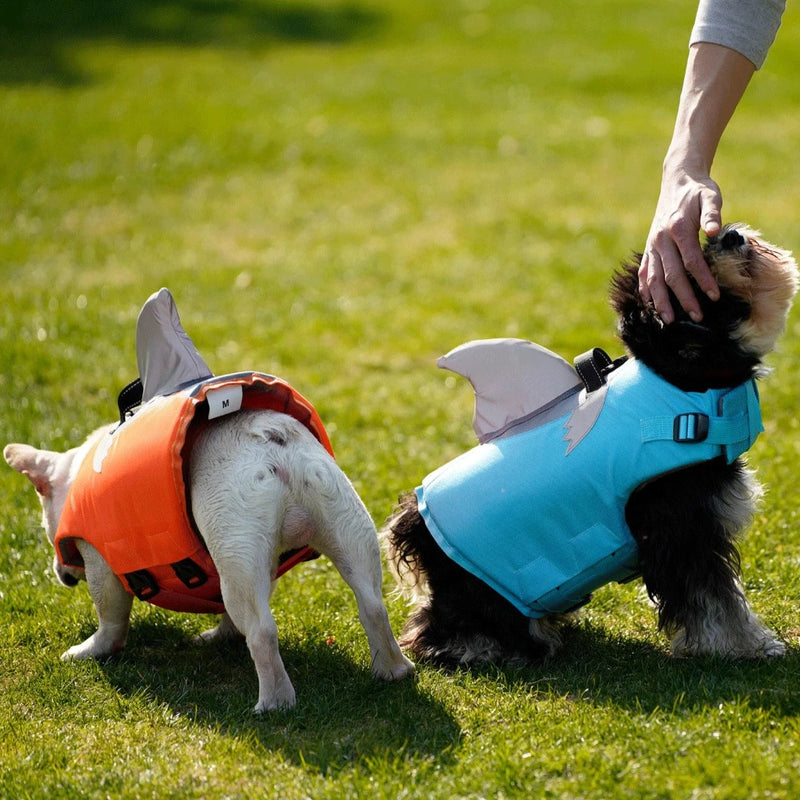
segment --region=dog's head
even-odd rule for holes
[[[694,324],[672,294],[675,322],[665,326],[652,305],[643,301],[638,291],[638,272],[641,256],[628,263],[612,278],[610,303],[618,315],[619,334],[632,355],[641,360],[667,380],[684,390],[697,391],[735,385],[759,373],[764,358],[773,348],[784,327],[798,281],[797,267],[792,254],[760,239],[760,234],[742,225],[727,225],[718,236],[709,239],[704,249],[704,256],[720,288],[720,300],[711,302],[693,283],[703,314],[702,322]]]
[[[34,487],[43,509],[43,525],[49,541],[53,546],[62,511],[70,488],[75,478],[76,473],[86,454],[98,437],[104,435],[108,428],[102,428],[97,431],[80,447],[72,449],[64,453],[38,449],[30,445],[13,443],[4,448],[3,455],[8,464],[30,480]],[[62,565],[54,556],[53,567],[59,580],[66,586],[74,586],[85,577],[84,571]]]

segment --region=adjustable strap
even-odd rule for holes
[[[120,415],[120,422],[123,423],[127,417],[135,408],[141,404],[143,395],[143,386],[141,380],[137,378],[122,389],[118,396],[118,407]]]
[[[136,597],[145,602],[150,601],[160,592],[161,588],[152,573],[145,569],[141,569],[123,574],[131,590]],[[204,585],[208,580],[208,576],[202,568],[189,557],[178,562],[170,564],[175,574],[188,589],[196,589]],[[297,564],[318,558],[320,554],[311,548],[307,546],[282,553],[279,561],[276,578],[281,576]]]
[[[190,558],[186,558],[178,562],[172,563],[171,566],[176,575],[187,588],[192,589],[197,588],[205,584],[208,580],[208,576],[204,570],[194,561]]]
[[[575,369],[582,380],[588,393],[593,392],[602,387],[606,382],[607,375],[626,361],[628,356],[623,356],[613,360],[600,348],[594,348],[578,356],[574,360]]]
[[[720,446],[728,462],[732,462],[750,448],[763,429],[757,388],[754,380],[750,380],[720,396],[716,414],[710,415],[700,412],[689,412],[676,415],[646,418],[641,421],[642,443],[660,440],[670,440],[680,444],[692,444],[703,443]]]
[[[141,600],[147,602],[157,595],[160,590],[158,583],[149,571],[143,569],[123,574],[133,594]]]
[[[157,580],[151,572],[146,569],[142,569],[123,574],[134,595],[142,601],[151,601],[161,590]],[[175,574],[187,589],[196,589],[208,582],[208,576],[202,568],[189,557],[170,565]]]

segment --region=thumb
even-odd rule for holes
[[[701,208],[700,225],[705,234],[709,236],[714,236],[720,233],[722,227],[721,214],[722,198],[718,188],[714,185],[704,192],[701,199]]]

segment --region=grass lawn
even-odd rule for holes
[[[612,269],[647,236],[681,79],[695,1],[543,0],[107,0],[4,0],[0,19],[0,445],[13,440],[64,450],[113,416],[117,391],[135,375],[134,324],[141,303],[161,285],[172,288],[186,328],[216,373],[255,369],[283,376],[314,402],[329,431],[337,456],[380,525],[401,492],[472,443],[470,387],[435,370],[436,357],[469,338],[528,337],[569,357],[597,345],[619,355],[605,290]],[[128,650],[108,663],[63,664],[58,656],[93,631],[94,613],[87,591],[56,586],[32,488],[3,464],[0,473],[0,797],[5,798],[515,798],[796,798],[800,792],[800,540],[795,466],[800,446],[797,406],[800,318],[795,312],[762,392],[766,429],[749,455],[770,493],[742,548],[744,579],[755,610],[790,643],[789,657],[775,664],[671,660],[638,585],[605,587],[568,635],[563,653],[545,667],[448,673],[421,666],[414,681],[382,686],[369,677],[369,654],[348,589],[325,559],[301,566],[281,580],[274,602],[285,663],[299,695],[295,710],[255,718],[256,676],[245,647],[193,649],[188,641],[212,621],[135,604]],[[747,221],[781,246],[799,251],[800,17],[791,3],[777,42],[725,137],[714,173],[725,193],[725,219]],[[408,612],[386,576],[386,598],[396,631]]]

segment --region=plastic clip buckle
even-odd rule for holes
[[[680,443],[697,443],[705,441],[709,432],[709,417],[705,414],[694,412],[681,414],[675,417],[673,425],[673,441]]]

